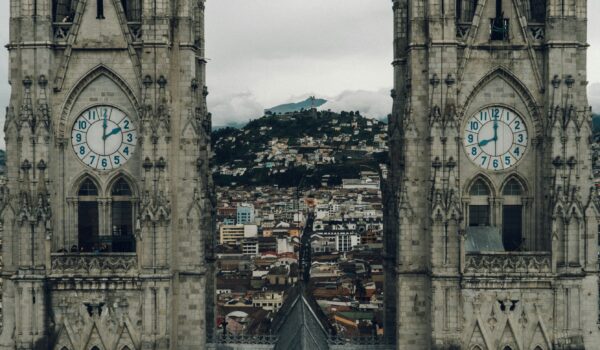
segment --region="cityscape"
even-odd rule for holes
[[[0,56],[0,103],[6,104],[0,152],[0,350],[594,350],[600,343],[600,113],[599,37],[592,19],[600,10],[600,3],[583,0],[302,0],[11,0],[0,5],[0,39],[6,45]]]

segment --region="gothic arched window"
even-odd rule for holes
[[[99,241],[99,218],[98,195],[98,188],[94,182],[87,177],[81,184],[78,191],[78,249],[83,252],[90,252],[97,248]]]
[[[112,247],[109,248],[114,252],[131,252],[135,251],[134,227],[134,220],[132,192],[131,187],[125,179],[119,178],[114,184],[111,189],[111,225]]]
[[[124,12],[128,22],[141,22],[141,18],[142,10],[141,0],[121,0]]]
[[[505,250],[510,251],[514,251],[522,249],[523,239],[523,202],[522,197],[524,190],[522,185],[516,178],[510,178],[505,184],[503,188],[502,227],[502,237]]]
[[[469,190],[469,193],[471,200],[469,207],[469,226],[490,226],[490,211],[489,198],[491,194],[491,191],[489,187],[482,179],[478,179],[473,184]]]

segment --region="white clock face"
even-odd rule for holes
[[[493,106],[481,110],[467,120],[464,129],[464,145],[465,151],[468,156],[475,164],[484,169],[494,171],[498,171],[508,169],[516,165],[523,156],[528,146],[528,134],[526,125],[522,117],[513,111],[503,107]]]
[[[108,170],[118,168],[128,161],[134,152],[137,140],[137,133],[134,125],[131,119],[122,111],[113,107],[107,106],[95,106],[83,112],[76,120],[72,129],[72,144],[76,155],[83,163],[92,168],[100,170]]]

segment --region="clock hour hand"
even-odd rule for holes
[[[120,127],[116,127],[118,128],[114,128],[110,133],[104,135],[103,138],[105,140],[110,136],[114,135],[120,132],[121,130],[121,128]]]

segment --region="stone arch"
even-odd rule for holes
[[[462,110],[459,115],[462,121],[464,119],[466,114],[469,110],[472,103],[481,91],[490,83],[497,78],[501,79],[509,85],[510,85],[517,95],[522,101],[526,107],[529,114],[533,122],[533,131],[532,135],[541,136],[543,132],[543,126],[544,126],[542,114],[539,105],[534,97],[524,83],[508,69],[502,66],[498,66],[486,74],[477,82],[472,90],[468,95],[463,106]],[[510,108],[510,106],[505,106]]]
[[[112,174],[105,187],[102,192],[105,197],[111,196],[111,191],[116,182],[122,179],[130,186],[132,194],[132,198],[140,198],[140,192],[134,177],[130,173],[123,169],[120,169],[113,174]]]
[[[486,175],[482,173],[477,173],[471,180],[467,182],[467,184],[464,188],[463,195],[466,196],[470,196],[470,191],[472,187],[480,181],[481,181],[488,187],[489,191],[489,196],[492,197],[496,197],[497,195],[497,191],[490,178]]]
[[[535,346],[534,350],[544,350],[544,348],[540,345],[536,345],[538,346]]]
[[[530,187],[528,183],[524,177],[517,173],[513,173],[506,177],[505,181],[503,183],[500,188],[500,193],[504,194],[507,184],[508,186],[511,182],[515,181],[521,186],[522,192],[521,196],[526,196],[529,192],[530,194]]]
[[[136,111],[141,111],[141,106],[134,91],[124,79],[111,69],[102,64],[100,64],[83,76],[70,90],[61,109],[61,114],[59,119],[59,123],[57,131],[58,135],[56,136],[60,139],[64,138],[68,127],[67,123],[76,102],[82,91],[89,85],[101,76],[105,76],[117,85],[127,97]]]
[[[69,189],[68,194],[69,197],[76,197],[80,188],[82,184],[85,180],[89,179],[95,184],[98,189],[99,195],[103,192],[102,189],[101,182],[97,175],[90,171],[85,170],[76,176]]]

